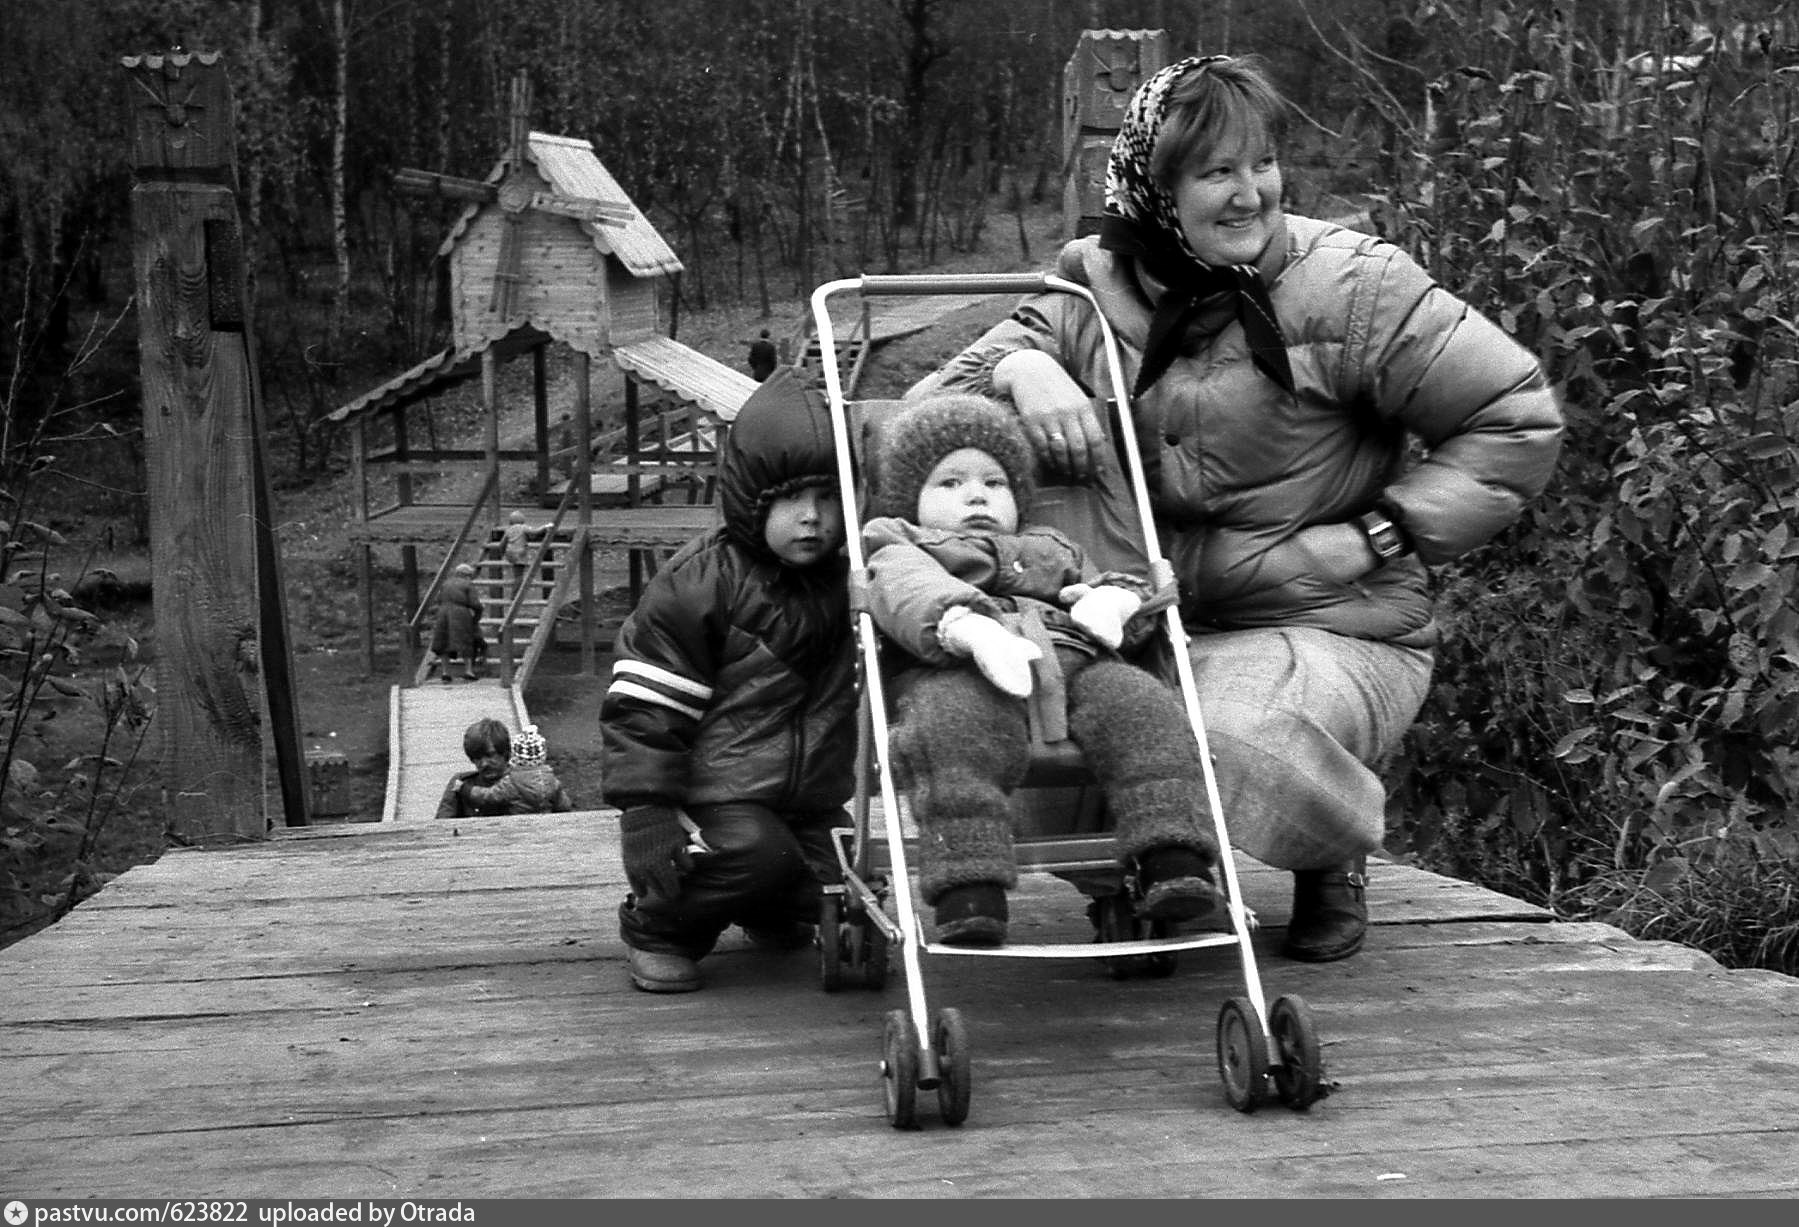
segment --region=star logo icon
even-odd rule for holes
[[[4,1208],[4,1218],[9,1227],[19,1227],[26,1222],[29,1216],[28,1208],[22,1201],[12,1200],[7,1203]]]

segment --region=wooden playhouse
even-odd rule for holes
[[[594,587],[595,553],[614,550],[629,556],[633,598],[643,564],[708,527],[717,517],[707,481],[719,438],[756,384],[749,376],[666,336],[664,324],[680,260],[597,157],[590,141],[528,130],[528,88],[515,81],[511,146],[483,182],[409,170],[395,176],[400,190],[465,202],[438,253],[448,266],[452,344],[328,415],[351,428],[356,498],[350,537],[358,550],[365,660],[374,669],[378,625],[399,626],[405,675],[419,673],[418,634],[443,579],[458,560],[476,562],[488,592],[488,638],[510,646],[499,661],[504,681],[528,674],[564,611],[578,607],[583,671],[591,671],[599,628]],[[511,600],[492,542],[515,508],[535,524],[552,523],[533,563],[534,575]],[[444,392],[480,379],[481,448],[447,446],[439,441],[432,405]],[[502,446],[502,366],[529,357],[532,431],[525,443]],[[378,618],[374,606],[374,550],[395,547],[400,551],[406,607],[401,616]],[[623,377],[624,412],[619,430],[596,431],[592,393],[597,363]],[[572,404],[552,429],[547,356],[554,345],[572,356]],[[421,585],[420,547],[439,561],[434,578]]]

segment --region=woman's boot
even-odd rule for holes
[[[1298,961],[1330,962],[1354,955],[1363,945],[1367,921],[1365,898],[1365,857],[1327,869],[1295,871],[1293,904],[1283,954]]]

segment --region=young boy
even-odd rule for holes
[[[546,813],[572,811],[574,806],[566,790],[548,764],[545,740],[536,725],[526,725],[513,742],[510,769],[496,791],[504,799],[509,813]]]
[[[475,721],[466,729],[463,738],[464,752],[474,766],[472,770],[453,776],[448,783],[435,815],[437,819],[501,815],[511,812],[506,785],[512,752],[511,737],[505,723],[490,717]]]
[[[630,890],[618,912],[633,984],[648,992],[687,992],[701,987],[698,962],[733,923],[760,945],[795,946],[811,941],[822,882],[838,880],[838,864],[829,831],[845,822],[855,762],[855,694],[843,527],[830,422],[822,399],[790,369],[773,373],[744,403],[721,448],[719,485],[723,524],[685,546],[655,574],[617,637],[612,680],[601,709],[603,786],[606,803],[619,807],[623,865]]]
[[[1148,618],[1135,619],[1149,585],[1120,574],[1094,575],[1081,548],[1053,527],[1019,528],[1031,494],[1033,454],[1014,416],[982,397],[948,394],[903,409],[884,429],[875,474],[874,516],[865,527],[872,615],[880,629],[921,667],[903,669],[895,679],[894,761],[920,827],[920,885],[944,945],[1003,945],[1008,917],[1006,893],[1018,880],[1006,797],[1025,778],[1030,741],[1025,700],[1034,688],[1032,665],[1050,647],[1066,684],[1068,730],[1098,782],[1114,821],[1117,861],[1136,878],[1146,918],[1172,922],[1199,918],[1217,904],[1211,873],[1218,853],[1206,803],[1197,745],[1179,697],[1159,679],[1116,655],[1122,643],[1140,644],[1152,630]]]

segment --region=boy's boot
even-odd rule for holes
[[[1365,897],[1365,857],[1360,857],[1328,869],[1295,871],[1293,907],[1282,953],[1296,960],[1310,962],[1335,961],[1355,954],[1363,945],[1367,921]]]
[[[699,990],[702,985],[697,962],[682,955],[647,951],[626,946],[631,981],[636,988],[650,993],[681,993]]]

